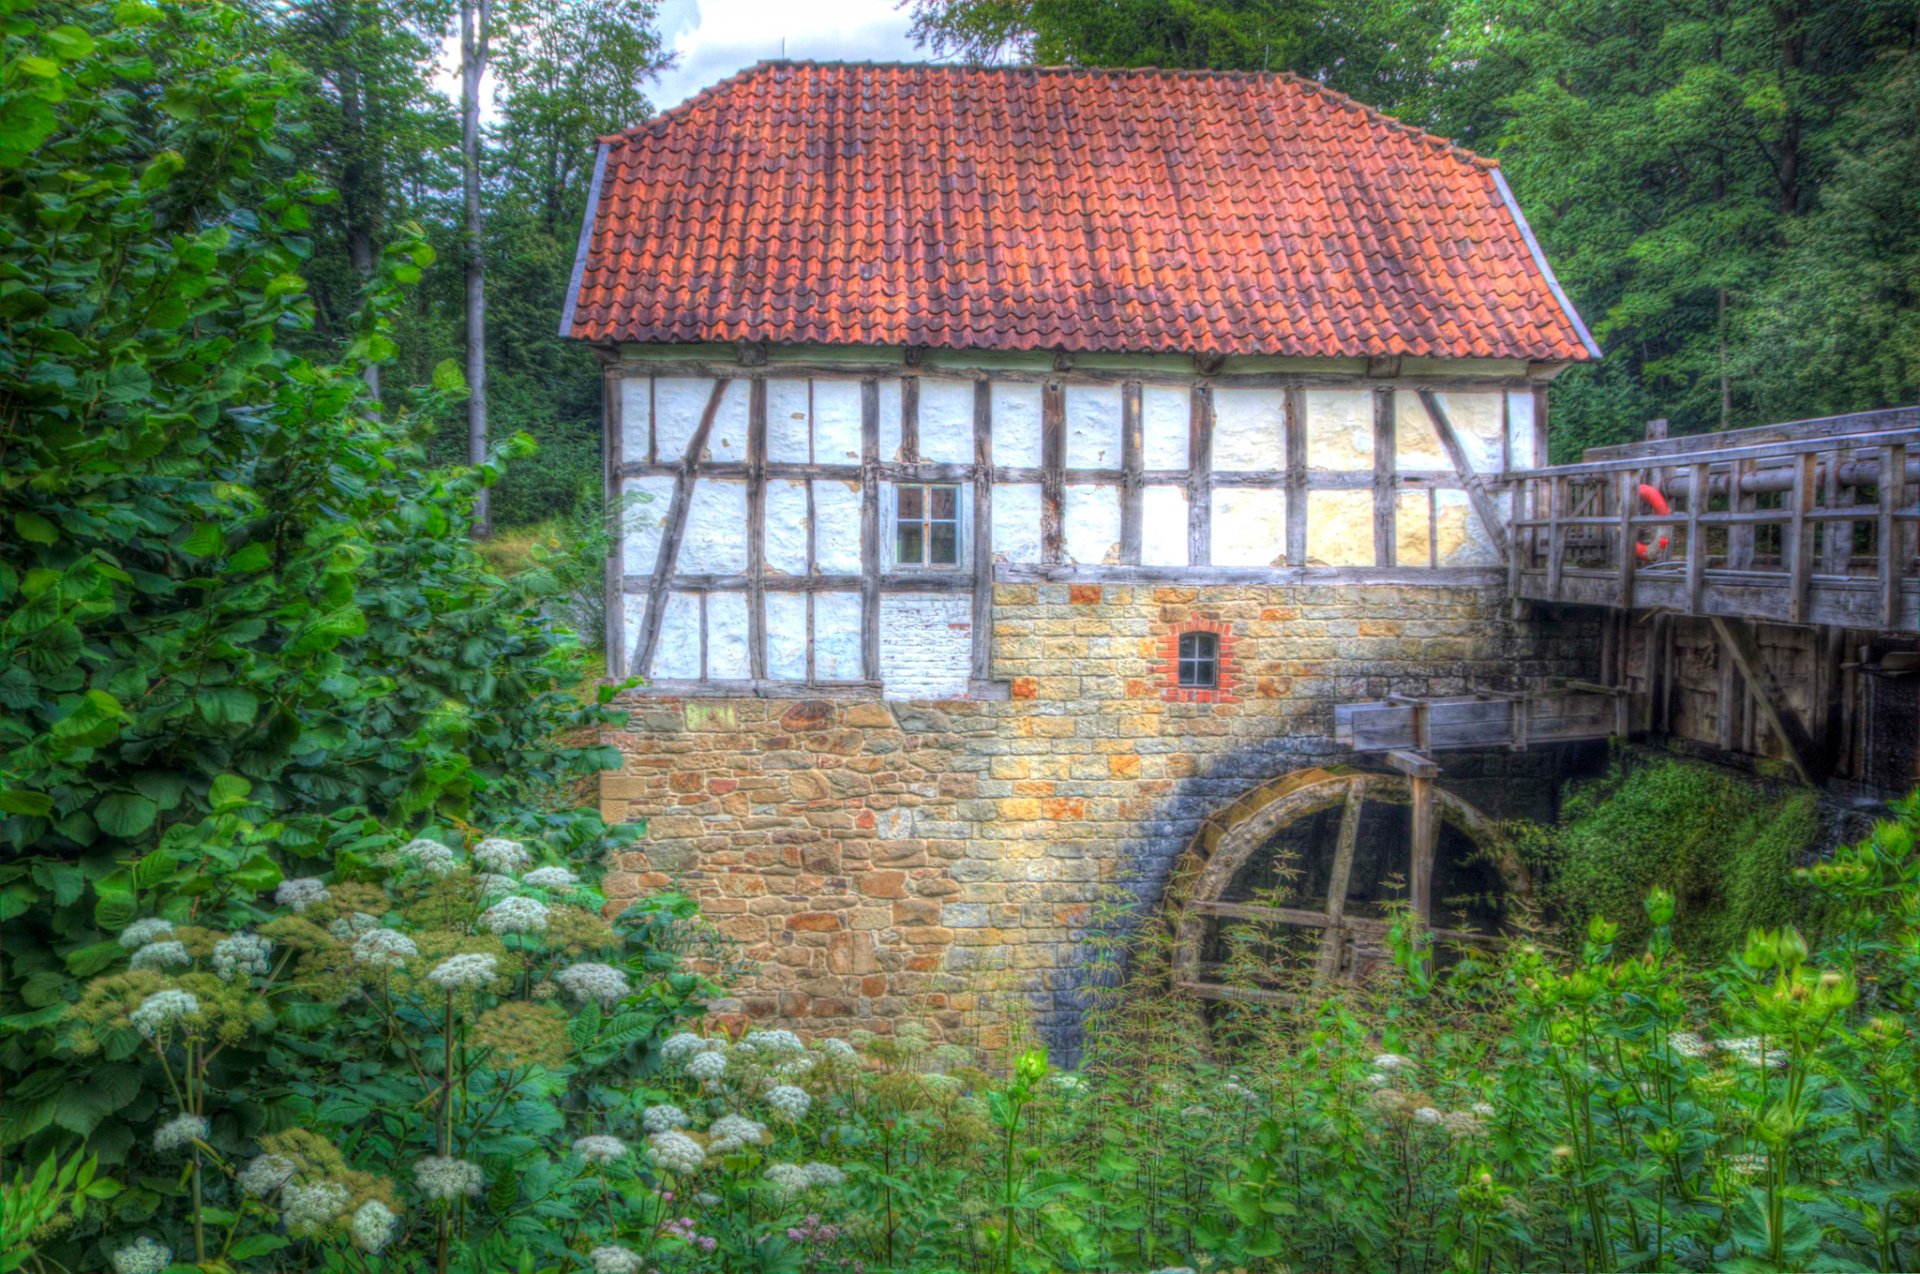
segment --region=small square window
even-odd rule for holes
[[[1178,644],[1177,683],[1181,689],[1215,689],[1218,684],[1219,654],[1218,638],[1216,634],[1205,632],[1188,632],[1180,635]]]
[[[960,503],[958,487],[950,485],[902,485],[896,487],[895,522],[895,562],[900,567],[950,567],[960,565]]]

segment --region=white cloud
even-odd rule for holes
[[[664,0],[659,23],[665,43],[679,55],[679,63],[648,88],[657,108],[665,109],[756,62],[780,57],[815,60],[884,61],[928,60],[909,36],[910,15],[898,7],[897,0]]]

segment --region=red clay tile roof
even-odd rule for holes
[[[631,131],[606,139],[562,333],[591,341],[661,343],[752,341],[983,349],[1341,356],[1393,354],[1579,361],[1599,354],[1559,290],[1494,165],[1294,75],[777,62],[757,65]]]

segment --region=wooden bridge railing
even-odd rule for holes
[[[1876,630],[1920,630],[1920,408],[1900,409],[1594,449],[1580,463],[1502,474],[1511,499],[1510,590],[1514,598]],[[1669,512],[1660,514],[1653,492],[1665,500]]]

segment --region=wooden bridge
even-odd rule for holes
[[[1591,449],[1580,463],[1503,474],[1510,501],[1510,591],[1516,600],[1607,606],[1615,609],[1884,631],[1920,631],[1920,576],[1916,575],[1916,525],[1920,523],[1920,407],[1898,409]]]

